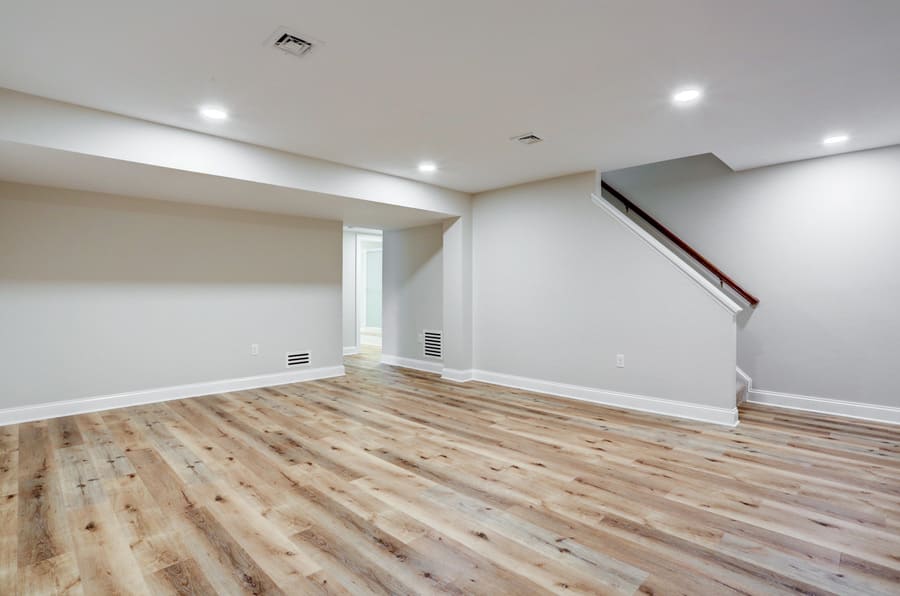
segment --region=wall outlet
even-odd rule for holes
[[[259,344],[251,344],[250,347],[250,354],[254,356],[259,355]]]
[[[616,357],[616,366],[619,368],[624,368],[625,366],[625,355],[623,354],[617,354]]]

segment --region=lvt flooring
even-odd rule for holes
[[[543,594],[900,594],[900,432],[899,427],[754,406],[741,408],[741,426],[731,429],[635,413],[478,383],[452,384],[434,375],[384,366],[366,354],[347,359],[347,377],[0,427],[0,594]]]

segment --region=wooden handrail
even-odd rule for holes
[[[632,211],[689,255],[720,280],[720,284],[726,284],[754,307],[759,303],[759,299],[749,293],[702,255],[690,246],[665,226],[631,201],[620,192],[605,181],[601,179],[601,188],[621,202],[628,210]]]

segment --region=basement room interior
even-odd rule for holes
[[[797,594],[900,595],[900,244],[900,3],[895,0],[565,0],[344,0],[0,2],[0,595],[566,594],[715,596]]]

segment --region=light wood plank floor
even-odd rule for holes
[[[170,402],[0,428],[0,594],[200,594],[431,593],[532,594],[549,593],[684,594],[783,593],[900,594],[900,434],[897,427],[758,407],[743,408],[741,425],[734,430],[611,409],[477,383],[456,385],[432,375],[383,366],[365,355],[349,359],[346,378]]]

